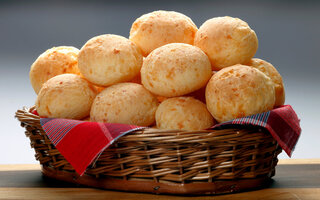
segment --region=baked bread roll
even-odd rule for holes
[[[207,56],[198,48],[189,44],[177,43],[171,43],[155,49],[144,61],[141,71],[141,81],[145,88],[158,96],[169,97],[181,96],[197,90],[206,85],[212,74],[210,62]]]
[[[187,95],[188,96],[189,96],[201,101],[201,102],[206,103],[205,95],[206,85],[204,87],[200,88],[200,89],[193,92]],[[217,72],[212,71],[212,75],[216,73]]]
[[[40,91],[36,100],[35,106],[37,111],[41,117],[58,118],[78,119],[82,119],[88,116],[90,112],[91,105],[97,93],[96,88],[84,79],[77,75],[71,74],[63,74],[54,77],[50,79],[44,84]]]
[[[129,39],[139,46],[142,51],[144,56],[147,56],[153,50],[166,44],[173,43],[182,43],[193,44],[194,40],[195,33],[197,32],[197,27],[190,18],[180,13],[172,11],[156,11],[143,15],[137,19],[135,21],[132,25]]]
[[[163,102],[164,100],[169,99],[167,97],[157,96],[156,97],[159,103]]]
[[[141,126],[149,126],[155,122],[155,112],[158,106],[158,102],[155,96],[154,96],[140,84],[132,83],[118,83],[120,84],[113,85],[107,88],[97,95],[92,106],[90,114],[91,120],[92,121],[108,123],[114,123],[129,124]]]
[[[257,58],[254,58],[250,60],[250,62],[246,64],[248,65],[255,68],[259,70],[268,76],[273,82],[275,86],[275,96],[276,98],[275,103],[275,107],[277,107],[283,105],[284,105],[285,99],[285,92],[283,83],[281,75],[279,73],[274,66],[270,63],[261,59]]]
[[[93,83],[97,85],[104,86],[109,86],[116,83],[130,81],[139,74],[142,64],[143,58],[140,49],[132,42],[124,37],[110,34],[105,34],[107,35],[102,35],[91,38],[81,49],[79,53],[78,60],[78,66],[81,72],[86,79]]]
[[[57,47],[54,47],[46,51],[39,56],[32,65],[30,71],[29,75],[32,87],[33,87],[34,91],[38,94],[43,84],[44,83],[51,78],[57,75],[67,73],[80,74],[78,67],[77,57],[79,52],[77,48],[69,46],[61,46]]]
[[[238,64],[221,70],[214,74],[207,85],[206,92],[206,102],[209,111],[218,122],[222,122],[242,117],[269,111],[273,108],[275,101],[275,94],[274,85],[271,79],[259,70],[248,66]]]
[[[195,99],[191,97],[177,97],[173,98],[170,98],[162,102],[159,106],[156,112],[156,123],[158,128],[163,129],[186,130],[200,130],[204,129],[209,128],[214,125],[214,121],[212,116],[208,111],[205,104],[200,101]]]
[[[96,89],[98,93],[99,93],[105,89],[105,87],[97,86],[95,86]]]
[[[139,84],[141,84],[141,74],[140,73],[129,82],[131,82]]]
[[[243,64],[248,62],[255,54],[258,48],[258,40],[256,35],[254,31],[250,28],[248,24],[240,19],[226,16],[228,17],[218,17],[207,20],[199,29],[195,37],[194,45],[202,49],[208,56],[211,62],[213,70],[219,70],[225,67],[231,66],[237,64]]]

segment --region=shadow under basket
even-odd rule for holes
[[[72,167],[49,140],[41,126],[39,116],[32,114],[33,108],[25,108],[16,112],[16,116],[26,130],[25,135],[30,138],[31,146],[35,151],[35,156],[42,166],[42,173],[48,177],[87,186],[106,189],[125,191],[154,193],[159,194],[223,194],[255,189],[265,187],[275,173],[275,167],[278,161],[277,156],[282,150],[271,135],[260,129],[230,129],[195,131],[184,131],[151,129],[139,130],[119,138],[115,143],[101,153],[94,163],[89,166],[83,176],[79,176]]]

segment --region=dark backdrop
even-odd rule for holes
[[[24,137],[23,129],[19,127],[19,123],[13,118],[15,110],[24,106],[33,105],[36,97],[29,82],[28,74],[31,64],[43,51],[54,46],[69,45],[79,48],[89,39],[94,36],[107,33],[117,34],[128,37],[131,25],[135,19],[145,13],[160,9],[178,11],[192,18],[198,27],[206,20],[213,17],[227,15],[243,19],[255,30],[259,40],[259,48],[255,57],[261,58],[273,63],[283,77],[286,90],[286,103],[291,104],[300,117],[303,130],[302,135],[293,156],[297,158],[320,158],[320,133],[317,128],[319,107],[320,43],[320,1],[286,1],[282,0],[260,1],[216,1],[212,0],[180,1],[167,0],[155,1],[55,1],[0,1],[0,95],[1,110],[0,121],[1,125],[0,142],[0,163],[34,163],[33,151],[29,148],[28,139]],[[281,158],[288,157],[282,153]]]

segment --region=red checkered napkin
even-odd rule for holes
[[[113,124],[64,119],[42,118],[40,120],[43,129],[51,141],[65,158],[74,168],[79,175],[83,175],[86,169],[97,157],[100,153],[120,137],[131,132],[145,128],[132,125],[120,124]],[[211,128],[213,129],[226,128],[233,126],[254,126],[266,128],[277,141],[287,154],[291,156],[293,150],[299,138],[301,130],[298,117],[290,105],[280,107],[268,112],[241,118],[219,124]]]
[[[286,152],[289,157],[291,157],[292,153],[297,142],[301,134],[300,121],[297,115],[290,105],[285,105],[267,112],[241,118],[236,119],[219,124],[213,127],[214,129],[219,128],[226,128],[232,126],[248,126],[246,125],[261,127],[266,128],[270,132],[274,139],[276,139],[281,148]]]
[[[68,162],[73,166],[77,173],[81,174],[82,176],[86,169],[101,152],[108,147],[115,141],[120,137],[126,134],[136,130],[143,129],[143,127],[133,126],[135,125],[117,124],[113,124],[93,122],[89,122],[76,120],[52,118],[41,118],[40,120],[42,127],[51,141]]]

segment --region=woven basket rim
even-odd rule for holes
[[[34,107],[29,108],[25,107],[16,112],[16,117],[26,129],[26,135],[30,138],[31,146],[36,150],[36,157],[43,167],[43,172],[45,176],[61,180],[94,187],[126,191],[179,194],[211,194],[228,193],[256,188],[265,184],[275,173],[275,167],[277,163],[277,155],[282,151],[271,135],[256,129],[232,129],[232,128],[217,130],[192,131],[164,130],[149,128],[134,131],[121,137],[111,146],[103,151],[100,156],[87,170],[84,178],[74,180],[69,176],[77,176],[73,168],[64,158],[47,137],[40,123],[40,117],[32,113]],[[116,187],[111,180],[119,180]],[[122,188],[122,184],[129,184],[129,188]],[[139,184],[142,188],[137,187],[131,183]],[[101,180],[104,184],[100,184],[95,180]],[[171,189],[175,184],[179,189]],[[156,189],[157,185],[163,189]],[[146,180],[151,184],[145,184]],[[250,181],[251,185],[247,185]]]

